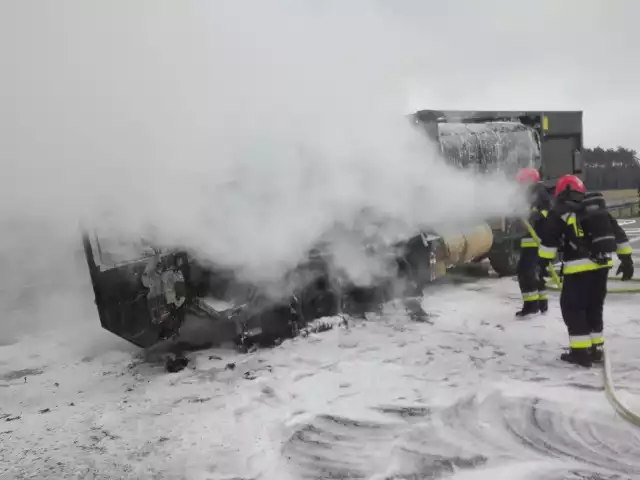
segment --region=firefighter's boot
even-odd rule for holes
[[[538,301],[539,307],[539,311],[542,313],[546,313],[548,310],[548,299],[544,298],[546,299],[539,299]]]
[[[599,344],[597,345],[592,345],[590,351],[592,362],[598,364],[603,363],[604,359],[604,349],[603,344]]]
[[[539,313],[540,309],[539,308],[539,300],[534,300],[532,301],[525,301],[523,304],[523,308],[515,314],[518,317],[523,317],[534,314]]]
[[[591,367],[593,363],[592,357],[592,353],[590,348],[572,348],[567,352],[561,354],[560,359],[565,362],[577,365],[584,367]]]

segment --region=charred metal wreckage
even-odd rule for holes
[[[120,258],[110,255],[104,237],[85,231],[82,238],[99,317],[103,328],[144,349],[166,342],[180,342],[181,329],[190,322],[205,322],[209,327],[206,341],[191,340],[195,347],[230,344],[246,349],[254,345],[272,345],[283,339],[295,337],[315,320],[343,313],[355,315],[368,311],[397,295],[418,295],[428,283],[444,275],[450,267],[488,258],[499,275],[514,275],[518,256],[519,240],[523,233],[517,219],[479,219],[476,226],[447,235],[430,232],[416,232],[386,248],[387,263],[392,276],[381,278],[371,287],[362,288],[349,283],[334,268],[330,254],[320,246],[310,252],[307,261],[297,266],[290,274],[308,281],[292,283],[298,285],[287,297],[275,300],[257,285],[239,280],[232,270],[200,262],[195,254],[179,249],[164,251],[140,248],[136,257]],[[445,112],[423,110],[410,117],[413,123],[439,142],[443,156],[451,163],[461,168],[473,168],[482,173],[498,170],[514,173],[521,167],[533,167],[549,172],[544,178],[553,180],[555,174],[579,173],[579,154],[582,148],[582,112]],[[363,243],[363,250],[372,247]]]
[[[344,281],[344,277],[335,271],[329,253],[319,248],[311,251],[306,262],[300,264],[290,274],[306,281],[291,281],[296,286],[290,296],[276,300],[258,286],[239,280],[232,270],[204,264],[194,255],[182,250],[167,251],[151,250],[137,259],[118,261],[107,253],[100,236],[83,233],[83,242],[101,324],[107,330],[140,347],[146,349],[166,340],[175,339],[184,323],[203,320],[210,324],[209,333],[205,346],[209,346],[213,337],[216,344],[234,343],[244,348],[254,345],[267,346],[297,335],[315,320],[340,314],[360,315],[375,308],[396,295],[417,295],[427,283],[443,275],[448,267],[473,260],[490,248],[492,240],[491,229],[481,226],[455,236],[443,237],[421,233],[389,248],[388,261],[396,276],[380,279],[372,287],[359,287]]]

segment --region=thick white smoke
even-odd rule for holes
[[[0,192],[3,243],[13,248],[2,251],[4,287],[20,287],[28,273],[39,277],[59,276],[79,245],[78,220],[83,219],[109,229],[112,235],[141,236],[151,224],[159,241],[194,248],[211,260],[238,266],[251,278],[274,280],[301,258],[318,236],[339,221],[349,226],[366,207],[395,218],[412,228],[446,222],[462,223],[513,211],[513,184],[502,178],[477,178],[442,164],[434,147],[406,119],[407,81],[430,70],[432,43],[424,31],[368,1],[179,1],[141,1],[133,2],[68,1],[51,3],[14,2],[2,6],[0,37],[3,53],[0,98],[2,185]],[[348,271],[361,272],[363,265],[347,265],[356,257],[340,256]],[[447,105],[421,105],[444,109]]]

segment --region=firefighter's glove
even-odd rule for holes
[[[538,265],[538,272],[539,278],[543,279],[549,277],[549,267],[551,264],[550,260],[548,259],[539,258]]]
[[[622,274],[621,281],[627,281],[633,278],[634,272],[634,264],[631,255],[622,255],[619,257],[621,262],[617,270],[616,275]]]

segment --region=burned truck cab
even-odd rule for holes
[[[103,328],[139,347],[145,349],[175,338],[186,323],[206,323],[210,334],[208,339],[203,339],[203,346],[209,346],[212,337],[216,344],[241,346],[248,336],[260,337],[261,341],[269,341],[276,337],[286,337],[299,316],[287,300],[285,305],[260,296],[254,287],[237,280],[231,270],[201,263],[186,251],[176,250],[162,250],[131,243],[125,245],[106,242],[106,238],[84,231],[82,239],[99,317]],[[113,250],[121,252],[118,256]]]

